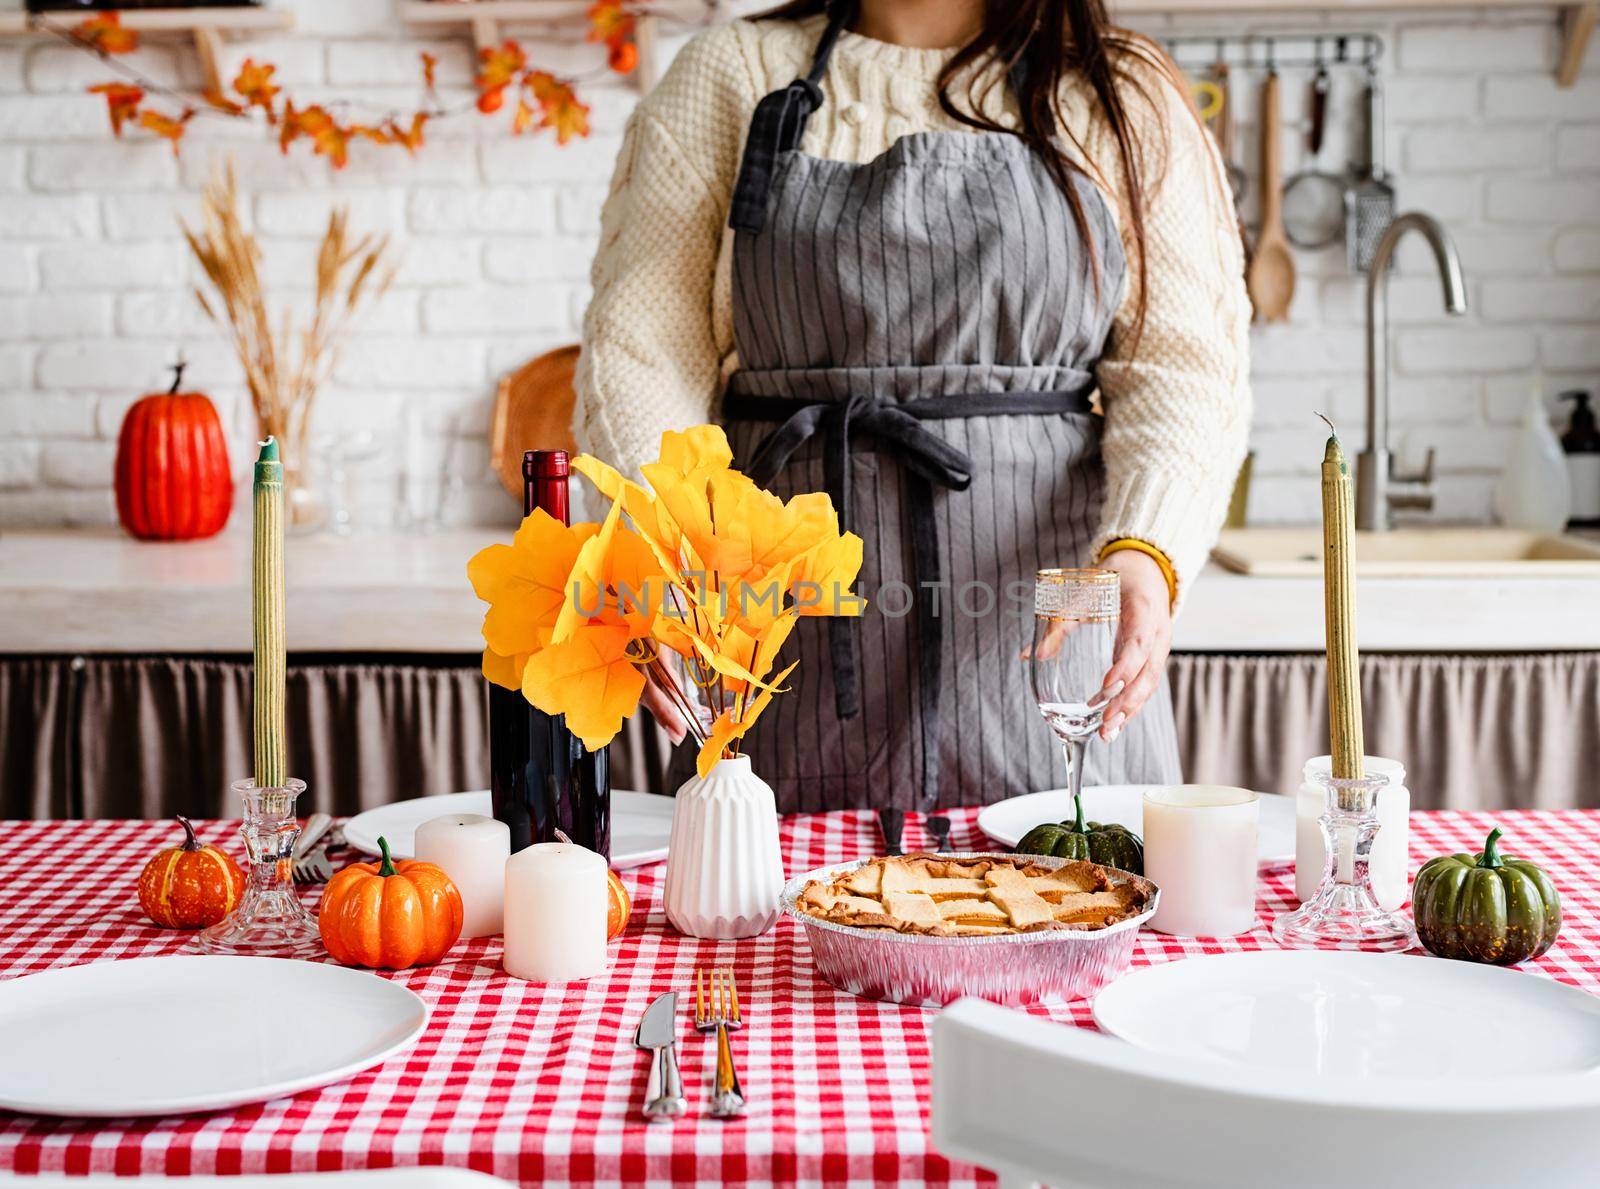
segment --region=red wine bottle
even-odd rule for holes
[[[577,843],[610,858],[610,788],[607,750],[588,752],[567,726],[563,716],[546,714],[528,703],[521,692],[489,684],[489,708],[491,791],[494,817],[509,824],[513,853],[537,842],[557,841],[557,829]],[[525,515],[537,508],[569,524],[569,458],[566,450],[536,450],[524,454]]]

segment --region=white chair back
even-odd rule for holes
[[[1486,1079],[1479,1109],[1441,1110],[1420,1095],[1412,1107],[1374,1109],[1343,1085],[1331,1087],[1298,1074],[1259,1071],[1148,1052],[1091,1030],[1060,1025],[969,998],[942,1011],[933,1028],[932,1140],[942,1154],[991,1169],[1007,1184],[1047,1183],[1060,1189],[1378,1189],[1465,1183],[1490,1175],[1546,1189],[1592,1189],[1600,1180],[1600,1096],[1564,1106],[1529,1102],[1529,1078]],[[1492,1055],[1493,1037],[1463,1037],[1462,1044],[1482,1046]]]

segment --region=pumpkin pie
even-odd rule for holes
[[[809,916],[844,926],[938,936],[976,936],[1066,929],[1099,930],[1141,913],[1149,903],[1148,885],[1117,877],[1100,865],[1076,860],[1057,867],[1042,865],[1027,858],[954,858],[941,855],[915,854],[874,860],[833,878],[813,881],[804,888],[795,906]]]

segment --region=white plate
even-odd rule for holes
[[[0,1107],[26,1113],[95,1117],[163,1115],[238,1106],[336,1082],[375,1065],[410,1045],[427,1025],[426,1004],[406,987],[368,972],[306,961],[222,956],[172,956],[99,962],[0,981]]]
[[[1133,971],[1100,992],[1092,1007],[1097,1027],[1145,1050],[1291,1074],[1383,1080],[1525,1075],[1589,1074],[1600,1069],[1600,999],[1542,977],[1488,966],[1412,955],[1388,955],[1330,951],[1264,951],[1189,958]]]
[[[976,823],[987,836],[1008,847],[1014,847],[1029,830],[1042,823],[1071,820],[1074,815],[1069,792],[1063,788],[1014,797],[988,806],[981,810]],[[1275,867],[1293,864],[1295,844],[1295,799],[1279,794],[1260,793],[1258,854],[1261,867]],[[1124,826],[1143,837],[1142,805],[1144,792],[1169,786],[1152,785],[1108,785],[1083,788],[1084,819]]]
[[[451,813],[467,813],[493,816],[489,790],[424,797],[394,803],[363,812],[345,823],[345,836],[349,844],[373,856],[379,855],[378,836],[386,838],[393,858],[414,858],[414,834],[416,827],[435,817]],[[610,866],[616,870],[626,869],[661,861],[667,857],[674,802],[670,797],[624,790],[611,791],[612,824]]]

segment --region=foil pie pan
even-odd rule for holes
[[[873,860],[861,860],[819,868],[788,880],[781,893],[781,910],[804,927],[819,975],[837,988],[860,996],[918,1006],[936,1007],[969,995],[1007,1006],[1087,998],[1127,970],[1138,930],[1155,914],[1159,893],[1155,885],[1139,876],[1106,867],[1114,884],[1130,883],[1142,886],[1151,897],[1147,909],[1138,915],[1099,930],[1050,930],[993,936],[938,937],[852,927],[822,920],[799,910],[796,903],[810,882],[835,879]],[[969,852],[937,856],[942,858],[1015,860],[1012,854]],[[1043,867],[1059,867],[1069,860],[1027,855],[1029,861]]]

